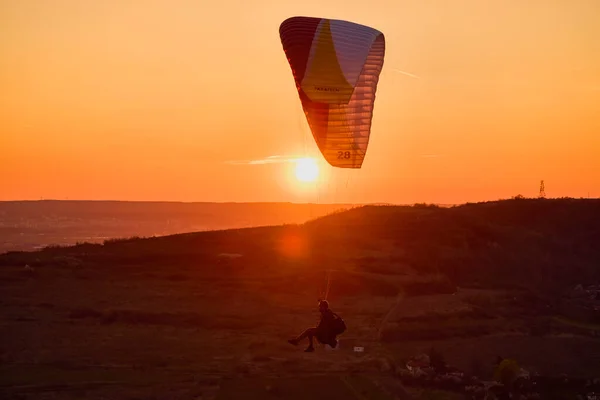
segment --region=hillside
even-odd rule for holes
[[[39,394],[60,392],[61,398],[81,398],[83,392],[94,398],[168,398],[194,399],[205,398],[233,399],[240,390],[250,398],[266,398],[252,389],[236,389],[228,384],[271,387],[277,379],[281,391],[290,394],[295,386],[285,379],[296,375],[308,380],[303,387],[320,386],[318,374],[341,379],[340,387],[360,387],[365,398],[387,398],[364,395],[371,390],[362,378],[404,399],[413,393],[389,380],[409,357],[436,347],[452,365],[490,379],[496,356],[516,358],[529,370],[543,374],[591,377],[600,375],[600,326],[591,314],[571,312],[569,294],[576,284],[586,287],[600,281],[600,200],[518,199],[441,208],[432,206],[367,206],[336,213],[301,224],[189,233],[143,239],[110,240],[102,244],[53,247],[34,252],[11,252],[0,256],[1,313],[3,326],[1,388],[24,398],[39,398]],[[326,289],[329,275],[329,301],[348,323],[349,331],[342,336],[340,351],[305,354],[285,341],[315,321],[315,299]],[[353,353],[354,345],[365,347],[364,353]]]
[[[106,240],[104,244],[85,244],[69,247],[51,247],[39,252],[9,254],[0,259],[3,264],[15,259],[35,264],[37,259],[43,264],[53,257],[64,255],[76,257],[83,263],[159,263],[162,259],[171,265],[188,266],[216,260],[219,253],[241,253],[247,268],[278,268],[289,263],[304,263],[306,270],[339,269],[364,272],[397,274],[408,269],[420,274],[442,274],[458,285],[479,283],[494,286],[531,284],[537,290],[555,289],[579,283],[598,281],[600,274],[597,264],[600,259],[600,200],[538,200],[522,199],[463,205],[450,208],[430,206],[365,206],[319,218],[303,224],[186,233],[160,237]]]

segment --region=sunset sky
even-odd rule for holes
[[[218,0],[0,0],[0,200],[44,198],[203,201],[381,202],[405,203],[416,202],[456,203],[535,195],[543,178],[548,197],[600,197],[600,0]],[[362,170],[333,170],[323,162],[307,125],[278,33],[280,22],[295,15],[343,19],[371,26],[386,34],[386,57],[378,87],[369,147]],[[293,157],[315,157],[321,167],[318,183],[300,182],[294,173]]]

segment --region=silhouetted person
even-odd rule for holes
[[[309,345],[305,350],[305,352],[310,352],[314,351],[314,347],[313,338],[315,338],[321,343],[330,345],[332,348],[336,348],[338,344],[336,337],[345,331],[346,327],[343,320],[329,308],[329,303],[325,300],[319,301],[319,310],[321,314],[319,324],[315,327],[308,328],[296,338],[288,340],[288,342],[295,346],[299,344],[299,342],[305,338],[309,338]]]

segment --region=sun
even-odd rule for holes
[[[312,182],[316,181],[319,175],[319,168],[315,159],[311,158],[303,158],[296,160],[295,177],[301,182]]]

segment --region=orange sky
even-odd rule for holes
[[[540,179],[545,179],[547,196],[600,197],[600,2],[596,0],[318,0],[240,0],[236,1],[172,0],[0,0],[0,200],[44,198],[209,201],[430,202],[451,203],[536,195]],[[271,156],[320,156],[303,115],[291,72],[280,43],[278,28],[282,20],[297,14],[350,20],[377,28],[386,35],[386,58],[377,93],[370,144],[362,170],[332,170],[323,165],[320,185],[297,183],[289,163],[245,164],[231,161],[264,159]]]

